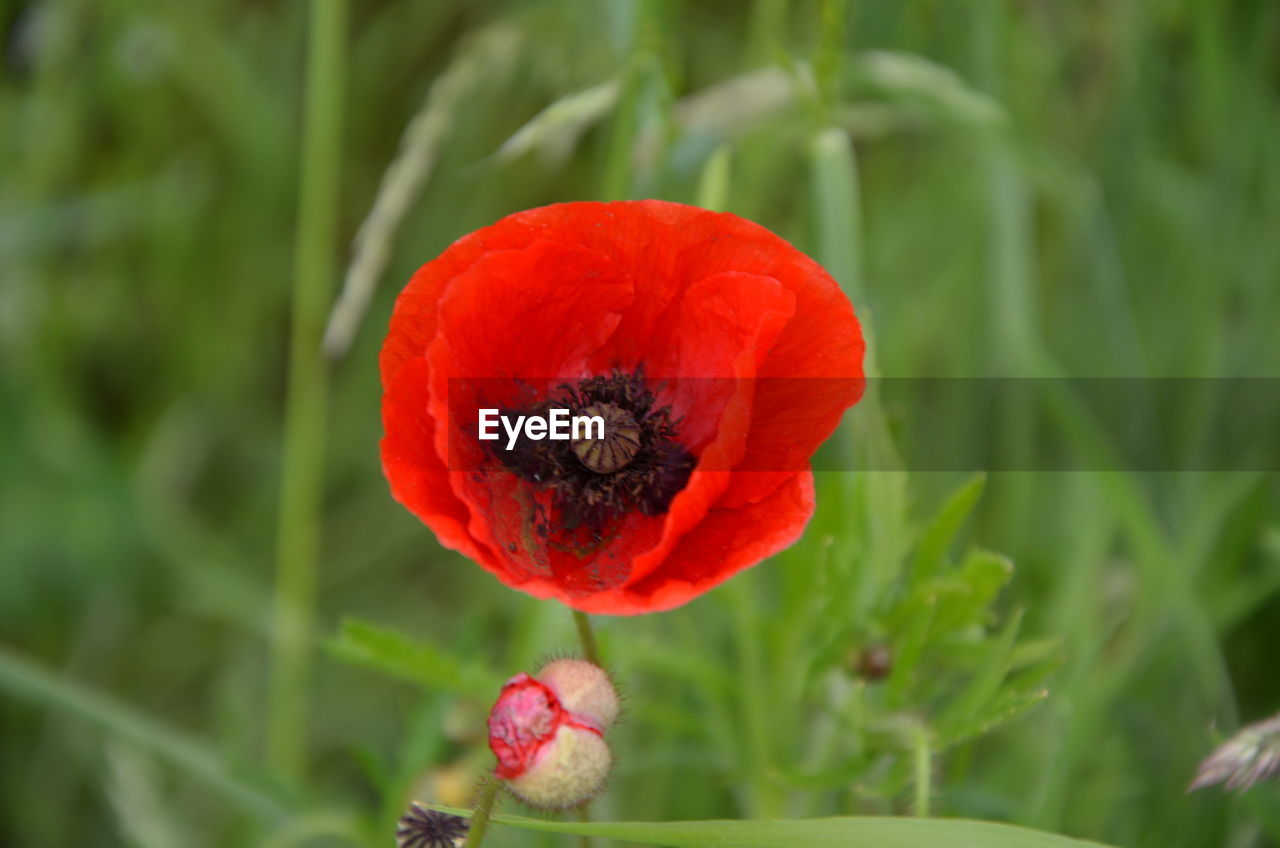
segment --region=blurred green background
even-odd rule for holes
[[[575,642],[566,610],[515,594],[449,551],[389,496],[379,468],[378,350],[395,294],[413,270],[462,234],[518,209],[563,200],[653,196],[722,207],[765,224],[820,259],[846,287],[872,336],[877,371],[890,376],[1280,376],[1280,5],[1266,0],[859,0],[438,2],[333,0],[3,0],[0,16],[0,845],[386,845],[409,797],[461,803],[489,758],[478,732],[498,681]],[[1280,490],[1275,473],[993,473],[956,541],[930,520],[962,475],[823,473],[818,518],[800,546],[674,614],[599,621],[604,648],[630,693],[630,718],[614,736],[620,772],[592,815],[632,820],[911,811],[999,819],[1130,846],[1280,845],[1280,794],[1273,783],[1237,797],[1184,791],[1197,763],[1226,731],[1280,709]],[[409,122],[408,157],[385,185],[390,217],[366,231],[366,249],[387,251],[386,271],[345,355],[288,372],[291,327],[309,353]],[[837,437],[883,458],[911,420],[868,399],[871,427]],[[291,461],[295,497],[284,530],[286,605],[273,607],[282,473]],[[1193,435],[1219,415],[1211,392],[1186,398],[1175,423]],[[917,623],[939,592],[972,599],[947,627]],[[1012,416],[998,442],[1033,467],[1036,445]],[[885,645],[901,670],[879,683],[858,657]],[[311,124],[304,121],[309,26],[319,38]],[[293,460],[283,461],[285,408],[294,387]],[[566,844],[504,830],[490,844]],[[311,221],[298,237],[302,162]],[[927,571],[956,576],[939,590]]]

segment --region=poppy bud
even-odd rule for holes
[[[619,699],[616,691],[606,672],[598,666],[583,660],[565,658],[548,662],[537,674],[537,679],[546,685],[555,693],[564,709],[588,719],[603,732],[617,720],[619,710]]]
[[[534,807],[563,810],[586,802],[601,789],[612,763],[612,755],[601,734],[617,718],[618,698],[604,670],[580,660],[557,660],[544,667],[537,678],[521,673],[507,681],[489,716],[489,745],[498,760],[497,774],[519,798]]]

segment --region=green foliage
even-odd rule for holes
[[[429,644],[412,642],[400,634],[357,619],[348,619],[343,622],[340,634],[328,644],[329,652],[340,660],[374,669],[386,674],[421,685],[429,690],[471,696],[483,701],[490,700],[501,687],[503,678],[474,660],[468,660]]]
[[[1045,679],[1062,658],[1056,640],[1018,641],[1023,614],[998,615],[994,604],[1015,572],[1007,558],[975,549],[953,562],[949,553],[966,514],[975,505],[984,480],[980,475],[963,484],[921,531],[915,531],[908,511],[906,474],[880,471],[842,481],[848,501],[824,502],[806,540],[781,558],[781,569],[793,574],[791,591],[781,591],[777,628],[766,627],[771,665],[765,675],[777,684],[766,693],[770,726],[813,729],[813,738],[779,740],[772,750],[782,759],[789,745],[803,756],[765,765],[785,775],[784,783],[808,793],[845,791],[855,785],[861,802],[881,811],[904,810],[912,797],[916,806],[928,808],[936,757],[1023,714],[1046,697]]]

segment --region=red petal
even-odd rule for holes
[[[438,423],[453,418],[453,444],[482,451],[475,439],[477,397],[458,394],[467,385],[449,382],[451,378],[540,378],[546,386],[587,375],[587,360],[607,341],[633,297],[633,283],[624,271],[588,249],[539,240],[523,250],[500,251],[481,258],[453,284],[440,303],[439,333],[427,350],[432,372],[431,411]],[[623,535],[601,556],[584,558],[555,548],[539,533],[534,518],[537,503],[546,508],[549,497],[507,471],[455,471],[449,476],[455,493],[471,508],[470,535],[495,554],[499,565],[496,573],[503,581],[536,595],[574,596],[625,580],[632,556],[653,546],[662,520],[637,515],[627,518]],[[450,440],[447,429],[436,432],[437,453],[446,454]],[[498,391],[518,389],[516,379],[487,384]]]
[[[434,531],[442,544],[482,563],[489,560],[488,552],[475,542],[466,529],[470,517],[467,508],[454,494],[448,483],[446,467],[434,446],[435,424],[428,411],[428,368],[423,358],[406,361],[387,385],[383,401],[383,419],[385,435],[381,443],[383,469],[394,497]]]
[[[569,203],[519,213],[461,239],[417,273],[398,301],[381,361],[387,400],[384,463],[396,496],[437,531],[443,543],[468,553],[508,584],[540,597],[554,596],[586,611],[632,613],[676,606],[795,539],[812,511],[812,476],[799,470],[861,392],[863,340],[844,293],[818,265],[769,231],[742,219],[657,200],[612,204]],[[753,394],[682,382],[660,399],[684,416],[682,438],[698,445],[703,463],[663,518],[623,518],[618,538],[586,558],[549,548],[530,528],[532,503],[547,496],[509,474],[484,477],[443,468],[449,428],[445,399],[449,376],[580,376],[645,363],[651,376],[759,375]],[[422,364],[398,377],[409,362],[420,362],[430,346],[431,419],[422,414]],[[771,470],[710,473],[705,469],[732,467]],[[599,279],[599,285],[565,285],[583,279]]]
[[[788,547],[799,538],[814,510],[813,476],[809,471],[795,473],[759,502],[735,508],[713,508],[697,527],[683,538],[660,568],[638,583],[581,599],[573,604],[576,609],[595,614],[633,615],[675,608],[703,594],[739,572]]]
[[[681,536],[697,525],[730,484],[730,470],[742,459],[750,427],[754,378],[761,351],[769,349],[792,315],[795,298],[770,278],[740,273],[722,273],[701,279],[688,288],[655,350],[663,351],[653,365],[655,378],[673,377],[659,402],[670,404],[679,423],[679,440],[700,456],[698,464],[685,489],[672,500],[658,545],[634,559],[628,583],[644,578],[662,563]]]

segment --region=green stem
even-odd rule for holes
[[[580,643],[586,660],[598,666],[602,666],[597,640],[588,615],[574,609],[573,614]]]
[[[915,726],[912,732],[915,792],[915,815],[922,818],[929,817],[930,795],[932,782],[931,767],[931,749],[927,732],[923,726]]]
[[[267,721],[268,762],[283,775],[295,777],[304,774],[307,742],[306,719],[319,542],[328,375],[319,345],[335,272],[333,249],[336,240],[344,74],[345,0],[317,0],[312,4],[308,40],[307,79],[292,312],[278,535],[276,590],[273,617],[272,666]]]
[[[487,777],[483,783],[480,789],[471,819],[466,841],[467,848],[480,848],[481,844],[489,826],[496,804],[501,785],[495,777]]]
[[[575,609],[573,615],[580,643],[586,660],[597,666],[602,667],[598,644],[589,616]],[[583,822],[589,822],[589,802],[584,802],[578,809],[579,820]],[[592,842],[589,835],[584,834],[580,836],[579,844],[580,848],[591,848]]]
[[[744,580],[731,581],[727,594],[733,606],[734,630],[740,680],[744,694],[741,700],[743,732],[746,738],[746,769],[750,778],[751,816],[759,818],[778,818],[783,812],[785,800],[772,778],[770,731],[772,725],[770,697],[773,691],[766,682],[763,657],[760,648],[760,630],[755,600],[750,585]]]

